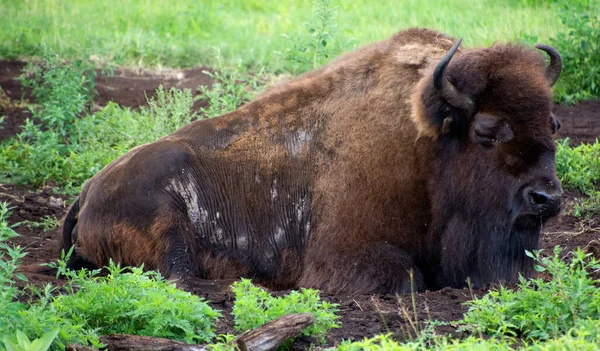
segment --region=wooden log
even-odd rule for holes
[[[314,318],[312,314],[308,313],[302,314],[292,314],[286,315],[265,324],[257,328],[244,333],[233,341],[240,351],[267,351],[274,350],[287,340],[292,337],[299,335],[303,330],[314,322]],[[174,341],[169,339],[144,336],[116,334],[105,336],[100,336],[101,342],[107,345],[107,351],[206,351],[205,345],[188,344]],[[89,351],[94,349],[89,347],[78,345],[67,345],[66,351]]]
[[[128,335],[118,334],[107,335],[100,338],[103,343],[107,345],[107,350],[112,351],[192,351],[206,351],[205,345],[188,344],[171,340],[170,339],[145,336]]]
[[[314,322],[314,316],[310,313],[304,313],[302,314],[291,314],[283,316],[255,329],[248,331],[241,335],[236,339],[236,343],[241,351],[268,351],[273,350],[290,338],[299,335],[303,330]]]

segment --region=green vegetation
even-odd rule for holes
[[[523,351],[592,351],[597,350],[599,339],[588,338],[585,329],[577,332],[554,339],[542,342],[535,342],[530,344],[524,343],[519,344],[516,340],[504,339],[487,339],[476,337],[470,337],[459,340],[453,340],[446,337],[439,337],[431,342],[425,342],[421,341],[406,343],[400,343],[392,339],[390,335],[380,335],[357,342],[342,342],[337,349],[341,351],[424,351],[428,350],[433,351],[512,351],[516,350]]]
[[[77,192],[83,182],[92,176],[113,160],[138,145],[153,141],[174,131],[200,117],[191,110],[194,101],[190,90],[172,89],[166,92],[161,86],[156,92],[156,96],[148,101],[148,106],[135,111],[110,103],[96,113],[89,114],[88,106],[92,99],[94,90],[90,78],[89,66],[83,63],[74,64],[62,62],[53,54],[43,59],[40,65],[30,66],[23,77],[24,84],[31,86],[34,96],[39,96],[40,105],[32,107],[33,117],[27,120],[22,131],[15,137],[1,143],[0,160],[0,179],[13,183],[39,187],[51,180],[70,193]],[[262,76],[258,75],[251,77],[241,72],[241,64],[234,68],[219,66],[221,70],[208,72],[215,81],[211,89],[202,88],[209,106],[201,110],[202,116],[213,117],[234,110],[243,103],[251,99],[258,91],[258,83]],[[218,63],[221,57],[217,54]]]
[[[60,273],[68,277],[69,283],[66,289],[69,294],[62,294],[53,299],[51,306],[56,313],[87,330],[93,330],[100,335],[119,333],[165,337],[190,343],[210,341],[214,337],[213,322],[222,315],[211,308],[198,297],[178,289],[172,283],[162,279],[158,273],[153,271],[143,272],[142,268],[122,268],[110,262],[107,277],[98,277],[96,273],[82,270],[77,273],[59,268]]]
[[[45,232],[55,229],[60,226],[60,220],[54,217],[47,215],[43,216],[40,221],[24,221],[20,223],[20,225],[24,225],[30,228],[38,228]]]
[[[285,60],[292,63],[292,72],[305,72],[319,67],[341,53],[350,49],[353,47],[354,39],[342,39],[342,36],[337,33],[337,24],[335,11],[330,5],[329,0],[323,0],[314,4],[314,17],[308,22],[304,24],[307,32],[297,36],[289,35],[284,35],[291,43],[293,47],[288,47],[282,55]]]
[[[51,284],[39,289],[30,286],[27,291],[18,290],[14,279],[27,280],[22,274],[16,272],[20,260],[25,254],[21,248],[8,245],[6,241],[18,235],[6,222],[10,212],[7,203],[0,201],[0,304],[3,308],[3,317],[0,321],[1,345],[12,350],[46,350],[54,340],[52,350],[58,350],[71,343],[101,347],[99,336],[117,333],[164,337],[190,343],[207,343],[214,339],[214,322],[222,315],[211,308],[199,297],[178,289],[154,271],[144,272],[142,268],[122,268],[111,262],[107,269],[108,275],[98,275],[99,271],[81,270],[77,272],[67,270],[65,257],[50,266],[56,268],[59,275],[66,277],[67,281],[59,292]],[[241,332],[257,327],[284,314],[311,312],[315,317],[315,323],[303,332],[307,334],[323,339],[328,330],[338,326],[335,305],[321,301],[317,291],[308,289],[293,292],[283,297],[274,297],[248,280],[242,280],[233,286],[235,297],[233,312],[237,330]],[[222,335],[209,347],[214,351],[232,349],[233,335]],[[18,301],[26,296],[34,296],[27,305]]]
[[[591,216],[600,212],[600,191],[598,190],[598,181],[600,181],[600,144],[597,140],[594,144],[582,144],[576,147],[570,147],[568,138],[558,142],[556,157],[556,162],[557,172],[562,183],[564,189],[574,191],[579,191],[588,196],[577,199],[571,213],[578,218],[585,218],[589,219]]]
[[[219,48],[213,48],[216,64],[214,71],[202,71],[213,79],[213,83],[211,87],[201,86],[200,89],[208,105],[199,109],[204,118],[209,118],[216,117],[235,110],[244,103],[249,101],[261,91],[260,82],[262,78],[262,71],[255,75],[249,75],[243,72],[242,62],[240,59],[233,68],[225,66]]]
[[[560,102],[569,104],[588,99],[600,98],[600,2],[590,0],[577,2],[565,1],[562,5],[559,15],[565,29],[557,33],[556,37],[551,39],[552,44],[556,46],[563,58],[563,71],[554,92]]]
[[[0,58],[35,57],[40,60],[28,64],[21,81],[31,91],[36,105],[29,105],[33,115],[16,137],[0,143],[0,180],[37,187],[53,181],[66,192],[77,192],[82,183],[132,147],[159,139],[198,118],[209,118],[229,112],[255,97],[269,75],[283,73],[297,74],[319,66],[355,46],[383,39],[404,28],[412,26],[430,27],[465,39],[465,46],[489,45],[497,41],[519,40],[554,45],[564,57],[564,69],[555,89],[556,100],[567,104],[600,96],[599,2],[591,0],[444,1],[440,0],[369,3],[319,0],[313,4],[297,0],[205,1],[182,0],[165,6],[157,1],[87,1],[65,2],[53,0],[0,1],[0,11],[4,15],[0,25]],[[18,289],[15,281],[27,279],[16,270],[25,254],[22,248],[7,243],[18,234],[7,221],[11,209],[3,201],[0,205],[0,304],[4,313],[0,323],[1,344],[9,350],[60,349],[69,342],[101,347],[99,334],[126,333],[167,337],[188,342],[217,342],[207,347],[213,351],[233,349],[233,335],[221,335],[215,339],[213,322],[221,315],[196,296],[180,291],[156,274],[139,268],[125,269],[110,263],[107,277],[83,270],[78,273],[67,271],[63,260],[55,265],[68,282],[60,291],[53,287]],[[414,330],[419,335],[407,343],[397,343],[388,334],[338,346],[342,350],[595,350],[600,342],[600,295],[597,291],[599,262],[580,251],[572,252],[565,262],[558,249],[550,257],[542,257],[539,252],[529,253],[547,277],[520,281],[517,289],[502,287],[470,303],[470,310],[459,324],[472,335],[460,340],[436,335],[434,329]],[[197,114],[191,111],[194,100],[190,91],[158,89],[156,96],[137,112],[111,103],[92,113],[95,68],[105,68],[115,64],[138,67],[158,66],[187,67],[205,64],[215,69],[206,72],[214,81],[212,88],[201,87],[202,97],[208,104]],[[338,326],[335,305],[321,301],[316,290],[305,289],[277,298],[245,279],[233,285],[235,297],[233,312],[236,332],[242,332],[288,313],[312,312],[317,321],[303,333],[323,339],[327,331]],[[600,212],[600,142],[571,147],[568,140],[558,141],[557,171],[565,190],[582,192],[571,211],[574,216],[588,219]],[[48,217],[39,222],[20,223],[45,230],[56,228],[56,219]],[[13,103],[0,90],[0,107]]]
[[[306,32],[305,22],[311,22],[313,2],[294,0],[270,1],[263,0],[237,1],[183,0],[166,6],[158,1],[86,1],[69,2],[50,0],[33,0],[29,1],[0,1],[0,12],[4,15],[0,25],[0,57],[9,58],[43,56],[43,44],[63,58],[71,60],[90,57],[99,63],[110,62],[118,65],[188,67],[204,64],[212,65],[209,47],[218,46],[230,64],[240,59],[251,67],[266,67],[273,72],[291,69],[277,53],[287,47],[289,41],[283,34],[294,38]],[[464,38],[468,46],[488,45],[498,40],[518,40],[523,34],[536,35],[543,43],[563,30],[557,14],[558,3],[533,5],[516,2],[508,6],[503,2],[488,0],[475,2],[466,0],[449,1],[439,0],[422,1],[410,0],[400,2],[389,0],[379,2],[375,7],[370,1],[352,1],[331,0],[330,4],[337,18],[336,32],[347,38],[354,38],[359,45],[387,38],[401,29],[413,26],[431,27]],[[333,39],[328,41],[327,47],[335,47],[339,44]]]
[[[597,288],[598,280],[592,277],[592,273],[600,269],[600,264],[589,254],[585,254],[579,250],[570,254],[568,262],[561,258],[561,249],[556,247],[552,256],[544,257],[538,252],[527,254],[537,262],[536,269],[549,275],[548,279],[538,278],[531,280],[521,279],[516,290],[502,287],[467,303],[470,307],[461,323],[461,330],[472,335],[462,339],[454,339],[447,336],[440,336],[427,332],[422,333],[416,340],[406,343],[400,343],[392,339],[390,335],[381,335],[358,342],[344,342],[337,349],[341,351],[371,351],[396,350],[400,351],[423,350],[525,350],[529,351],[572,350],[595,350],[600,340],[600,293]]]
[[[21,332],[31,338],[42,336],[55,328],[60,328],[53,349],[62,349],[67,343],[90,344],[96,347],[100,346],[99,336],[114,333],[124,333],[165,337],[188,342],[208,342],[215,336],[213,322],[221,316],[219,312],[212,309],[200,298],[187,292],[176,289],[175,285],[162,279],[157,272],[143,272],[141,268],[124,269],[112,264],[108,268],[108,276],[97,276],[98,271],[91,272],[83,270],[76,273],[65,269],[66,265],[65,261],[59,261],[58,271],[69,279],[63,288],[67,293],[56,293],[53,287],[48,285],[41,290],[29,287],[36,299],[27,305],[18,302],[19,292],[14,285],[8,272],[1,272],[2,280],[8,281],[3,292],[3,304],[6,308],[5,318],[0,324],[0,335],[12,335]],[[2,261],[3,265],[10,264],[13,269],[19,265],[14,261]]]
[[[531,280],[521,279],[516,290],[501,287],[498,291],[492,291],[482,298],[469,302],[470,310],[466,313],[463,321],[465,329],[500,337],[502,336],[519,337],[532,340],[542,340],[559,337],[576,327],[582,327],[591,322],[600,327],[600,292],[596,286],[599,282],[589,272],[600,269],[600,264],[590,255],[578,250],[570,255],[568,263],[560,258],[561,249],[557,247],[551,257],[542,257],[539,252],[527,254],[539,263],[535,266],[536,270],[547,273],[551,279],[536,278]],[[600,329],[596,329],[596,339]]]
[[[570,147],[568,138],[558,142],[556,161],[557,172],[564,188],[571,190],[578,190],[585,193],[589,193],[595,189],[597,183],[600,179],[600,144],[597,140],[594,144],[582,144],[576,147]]]
[[[21,331],[17,331],[16,336],[16,342],[12,341],[5,337],[2,341],[7,350],[8,351],[45,351],[49,349],[52,343],[56,337],[60,329],[55,329],[43,334],[40,338],[30,341],[28,337]]]
[[[232,313],[235,319],[236,329],[241,331],[255,328],[267,322],[287,314],[296,313],[304,313],[308,312],[312,313],[315,318],[314,324],[310,326],[303,331],[304,335],[309,335],[317,337],[324,341],[324,336],[331,328],[335,328],[339,326],[336,321],[338,317],[335,314],[337,306],[320,300],[318,291],[311,289],[302,289],[299,291],[292,291],[287,296],[281,297],[273,297],[266,291],[254,285],[248,279],[244,279],[233,284],[232,289],[235,295],[235,302]]]

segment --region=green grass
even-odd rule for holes
[[[161,1],[142,0],[122,1],[113,0],[101,1],[86,0],[76,1],[42,0],[19,1],[1,0],[0,11],[3,15],[0,24],[0,57],[9,58],[42,56],[44,44],[65,59],[93,58],[100,61],[132,66],[193,66],[211,63],[210,46],[218,46],[230,63],[240,58],[248,65],[275,71],[289,67],[278,52],[283,52],[293,44],[282,35],[298,36],[306,33],[305,23],[313,18],[313,5],[311,1],[289,0],[272,1],[268,0],[237,1],[185,0],[165,4]],[[349,1],[333,0],[330,6],[336,10],[338,40],[354,38],[359,45],[387,38],[399,30],[412,26],[431,27],[458,37],[463,37],[467,46],[488,45],[496,41],[517,40],[525,34],[537,37],[543,42],[556,35],[562,28],[555,4],[530,4],[515,0],[508,1],[430,0],[379,1],[375,7],[371,1]]]

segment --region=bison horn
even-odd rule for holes
[[[562,59],[560,55],[557,50],[550,46],[541,44],[539,44],[535,47],[547,53],[550,57],[550,63],[546,71],[546,78],[549,82],[552,87],[559,77],[562,69]]]
[[[472,112],[474,103],[470,97],[460,93],[454,85],[449,81],[447,76],[444,73],[446,68],[462,41],[462,38],[457,40],[451,48],[440,61],[435,68],[433,78],[433,83],[435,88],[448,103],[455,107]]]

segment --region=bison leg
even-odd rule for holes
[[[169,228],[164,232],[163,237],[166,241],[165,245],[166,249],[159,265],[158,269],[164,277],[175,282],[177,286],[186,290],[193,290],[194,282],[202,278],[202,272],[200,271],[195,249],[193,244],[192,238],[187,238],[187,230],[180,228]]]
[[[299,283],[300,286],[316,288],[331,292],[346,291],[360,294],[381,293],[409,293],[412,288],[416,291],[424,289],[424,284],[422,274],[415,265],[412,258],[402,250],[395,246],[384,242],[371,244],[367,247],[341,253],[325,252],[326,250],[322,248],[313,254],[307,254],[306,267]]]
[[[211,293],[228,291],[231,284],[237,280],[231,279],[206,279],[206,275],[203,271],[199,263],[197,250],[195,250],[194,245],[190,245],[190,241],[182,234],[187,232],[179,228],[174,228],[166,231],[164,236],[167,241],[167,249],[159,269],[162,275],[175,282],[176,286],[181,289],[191,292]]]

